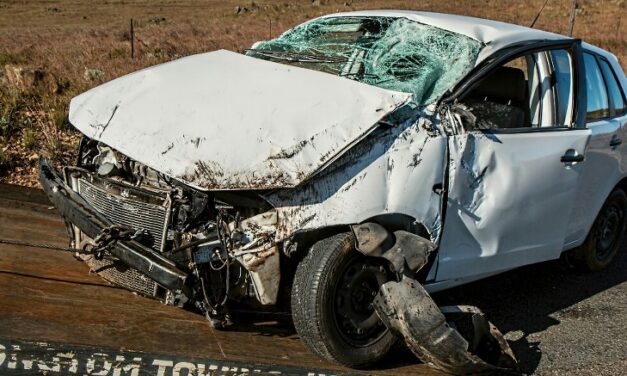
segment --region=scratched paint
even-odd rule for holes
[[[265,196],[278,212],[277,240],[283,239],[295,232],[330,226],[358,223],[380,214],[404,214],[414,219],[428,230],[432,240],[437,241],[440,233],[440,212],[441,198],[433,189],[434,185],[443,183],[446,151],[446,136],[439,131],[440,123],[433,111],[425,109],[416,113],[410,120],[398,125],[377,130],[339,159],[330,167],[303,185],[293,189],[277,191]]]

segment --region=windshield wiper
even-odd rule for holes
[[[293,62],[310,63],[345,63],[349,61],[345,59],[321,58],[317,56],[297,53],[286,51],[265,50],[261,49],[246,49],[245,52],[247,53],[251,53],[266,57],[279,59]]]

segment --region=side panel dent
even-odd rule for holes
[[[266,198],[277,208],[279,219],[277,240],[281,240],[296,232],[331,226],[359,223],[377,215],[395,213],[408,215],[425,226],[433,242],[438,240],[441,227],[440,220],[441,196],[433,191],[434,185],[443,183],[446,148],[446,137],[435,135],[430,120],[423,118],[413,124],[384,129],[363,141],[348,152],[319,176],[299,188],[279,191]]]
[[[578,189],[579,178],[586,162],[562,163],[561,158],[567,151],[579,154],[585,154],[590,132],[586,129],[506,134],[472,132],[450,138],[450,178],[445,225],[441,242],[439,256],[438,281],[497,272],[532,263],[558,258],[563,248],[567,225]]]

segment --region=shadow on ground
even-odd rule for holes
[[[434,294],[434,298],[439,305],[456,305],[460,304],[477,306],[486,313],[487,317],[505,334],[513,332],[518,333],[516,340],[510,341],[510,345],[517,357],[524,373],[533,373],[537,368],[543,355],[539,349],[540,341],[531,341],[527,338],[532,334],[542,332],[554,325],[559,325],[560,321],[555,317],[556,313],[569,314],[570,307],[599,293],[627,281],[627,246],[624,245],[614,261],[606,270],[596,273],[584,273],[569,269],[559,260],[527,266],[476,282]],[[260,316],[256,313],[249,312],[238,316],[237,325],[230,330],[256,332],[260,335],[288,337],[295,334],[288,314],[270,314]],[[388,369],[420,362],[405,346],[399,346],[374,369]],[[587,313],[576,310],[571,314],[584,315]]]
[[[615,260],[606,270],[596,273],[584,273],[569,269],[560,261],[553,261],[524,267],[483,280],[436,294],[434,298],[439,305],[456,304],[465,304],[477,306],[483,310],[487,316],[503,333],[519,332],[523,335],[509,343],[519,361],[524,373],[534,373],[543,355],[539,349],[540,342],[534,342],[527,340],[531,334],[541,332],[552,326],[561,324],[559,320],[553,317],[557,312],[568,313],[570,307],[598,293],[627,281],[627,246],[623,245]],[[572,314],[586,314],[578,311]]]

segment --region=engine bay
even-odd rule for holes
[[[218,326],[227,322],[227,302],[232,301],[246,305],[267,306],[277,303],[280,282],[279,247],[274,241],[277,213],[257,192],[237,191],[216,191],[206,192],[194,189],[138,162],[99,142],[85,138],[80,143],[76,167],[66,167],[64,171],[66,182],[96,210],[116,224],[132,230],[131,238],[172,261],[182,270],[188,271],[192,277],[188,291],[171,291],[118,262],[109,255],[81,255],[81,259],[104,278],[143,295],[158,299],[167,304],[190,307],[201,310]],[[96,246],[94,241],[73,225],[73,244],[78,250]]]

